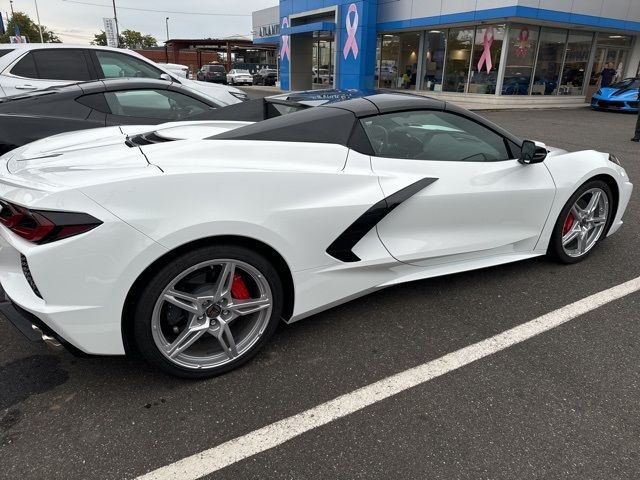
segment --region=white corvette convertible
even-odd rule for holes
[[[583,260],[602,239],[618,230],[633,187],[615,156],[594,151],[567,152],[520,139],[468,111],[431,99],[399,94],[381,94],[309,109],[256,123],[223,122],[106,128],[60,135],[13,150],[0,159],[0,281],[9,301],[2,309],[14,324],[27,333],[33,326],[43,339],[88,354],[116,355],[136,351],[167,373],[187,377],[203,377],[228,371],[247,361],[266,343],[281,319],[290,323],[373,290],[403,282],[522,260],[547,254],[566,264]]]

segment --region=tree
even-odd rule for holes
[[[137,49],[153,47],[157,46],[157,41],[152,35],[144,35],[137,31],[129,30],[125,30],[119,33],[119,46],[123,48]],[[90,44],[97,45],[107,45],[106,35],[104,31],[102,31],[98,34],[94,35],[94,39]]]
[[[20,36],[26,36],[31,43],[40,43],[40,35],[38,25],[32,21],[28,15],[22,12],[15,12],[7,24],[6,33],[0,36],[0,43],[10,43],[10,36],[15,36],[15,27],[18,26],[20,31]],[[43,39],[45,43],[62,43],[54,32],[50,30],[44,25],[42,25],[43,35]]]

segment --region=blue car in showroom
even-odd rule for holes
[[[628,78],[613,84],[607,87],[602,87],[592,96],[591,105],[593,109],[614,110],[632,112],[638,112],[640,80],[640,78]]]

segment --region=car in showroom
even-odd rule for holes
[[[278,77],[278,73],[276,69],[268,68],[263,68],[256,72],[253,76],[253,85],[275,86]]]
[[[340,90],[288,92],[265,98],[259,98],[227,106],[219,103],[216,99],[184,85],[163,80],[123,78],[83,82],[28,92],[18,95],[0,98],[0,154],[36,140],[66,132],[116,125],[152,125],[174,121],[199,120],[227,120],[256,122],[319,105],[340,101],[365,95],[366,91],[354,90]]]
[[[181,84],[200,91],[204,94],[215,97],[218,102],[229,105],[249,99],[247,95],[236,88],[196,81],[184,78],[135,52],[130,50],[90,45],[46,44],[30,43],[26,44],[0,44],[0,97],[9,96],[72,82],[125,77],[159,79]]]
[[[401,283],[529,259],[545,255],[567,264],[584,260],[603,239],[619,230],[633,187],[616,156],[591,150],[569,152],[517,137],[477,115],[443,101],[403,94],[378,94],[311,108],[258,122],[180,122],[161,125],[108,127],[58,135],[20,147],[0,157],[0,283],[9,301],[0,308],[22,332],[85,354],[114,355],[137,352],[168,374],[196,379],[222,373],[244,364],[266,344],[281,320],[292,323],[369,292]]]
[[[637,113],[639,108],[639,99],[640,77],[634,78],[627,78],[606,87],[602,87],[592,96],[591,103],[592,108],[598,110],[610,110],[623,111]]]
[[[227,84],[227,74],[226,70],[224,66],[219,64],[207,64],[202,66],[196,75],[197,80],[207,82]]]
[[[232,69],[226,74],[227,83],[233,85],[253,85],[253,77],[249,71],[245,69]]]

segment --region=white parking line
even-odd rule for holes
[[[629,281],[585,298],[484,340],[418,366],[391,376],[336,398],[327,402],[244,435],[141,476],[136,480],[198,479],[249,457],[280,445],[304,433],[334,421],[404,391],[541,334],[608,303],[640,290],[640,276]]]

